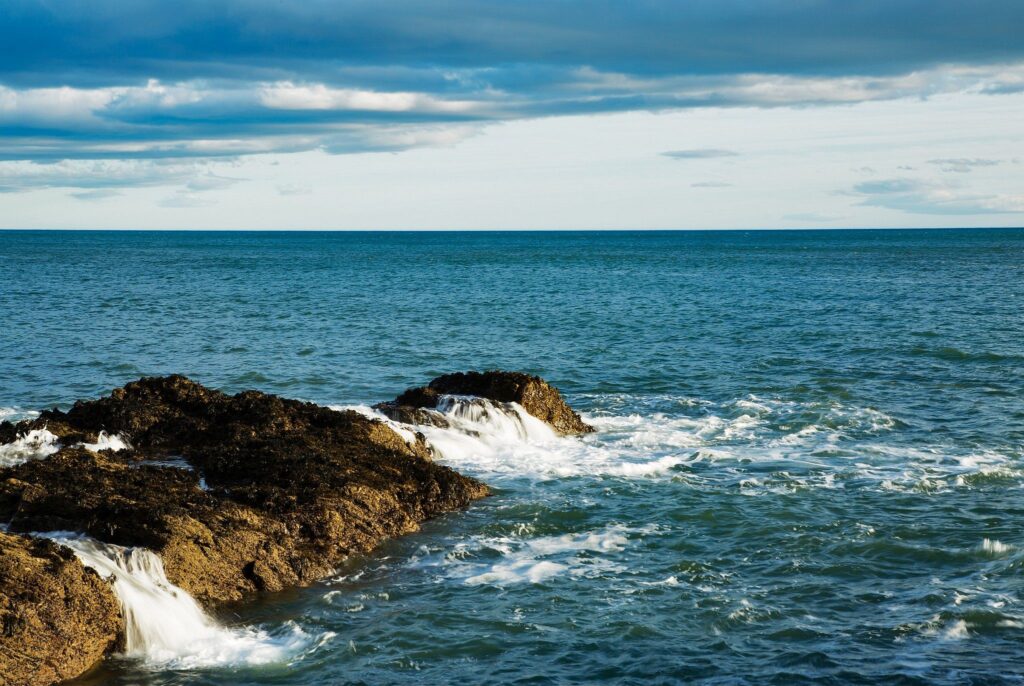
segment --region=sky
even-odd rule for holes
[[[3,0],[0,17],[0,228],[323,229],[683,229],[1020,226],[1024,224],[1024,6],[1020,0],[499,0],[287,1],[275,0]]]

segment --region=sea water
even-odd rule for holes
[[[598,431],[581,438],[560,438],[517,407],[452,396],[442,406],[452,428],[422,427],[440,461],[491,484],[494,496],[344,563],[336,575],[310,588],[269,595],[210,617],[165,582],[151,553],[74,540],[80,556],[138,591],[132,602],[162,607],[170,627],[148,626],[146,636],[166,635],[170,645],[140,644],[81,682],[122,684],[681,683],[726,684],[1020,684],[1024,670],[1024,231],[635,232],[631,233],[266,233],[0,232],[0,416],[15,418],[101,394],[141,375],[178,372],[229,392],[252,388],[373,414],[370,405],[449,370],[504,368],[538,373],[557,385]],[[42,433],[0,450],[4,464],[49,457],[56,441]]]

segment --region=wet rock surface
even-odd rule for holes
[[[0,470],[0,518],[14,531],[72,530],[84,532],[104,542],[149,548],[161,555],[169,579],[207,605],[237,600],[252,592],[277,590],[311,582],[328,574],[347,555],[370,550],[383,539],[417,530],[420,521],[464,506],[488,493],[484,485],[431,461],[423,439],[408,442],[385,424],[354,412],[333,410],[252,391],[230,396],[178,376],[137,380],[99,400],[77,402],[67,413],[54,410],[16,426],[17,435],[42,426],[59,436],[64,447],[52,456]],[[92,452],[74,444],[97,439],[101,431],[123,437],[132,445],[128,450]]]
[[[0,532],[0,684],[11,686],[33,686],[49,684],[72,678],[86,671],[117,643],[121,625],[118,603],[108,583],[82,565],[70,550],[48,541]]]
[[[426,409],[436,408],[442,395],[464,395],[481,397],[500,402],[515,402],[522,406],[528,413],[545,422],[560,434],[567,435],[588,433],[594,431],[563,399],[558,390],[539,377],[518,372],[488,371],[447,374],[436,378],[426,386],[407,389],[393,401],[379,404],[376,408],[395,421],[414,424],[435,423],[440,419],[436,414],[422,411]]]
[[[0,421],[0,444],[8,444],[45,433],[48,451],[17,465],[0,467],[0,535],[0,684],[49,684],[81,674],[119,643],[123,623],[110,583],[82,566],[69,548],[16,532],[74,531],[120,546],[141,546],[160,554],[168,579],[208,607],[240,600],[251,594],[310,583],[330,574],[347,555],[371,550],[384,539],[415,531],[423,520],[458,509],[488,494],[486,485],[434,462],[421,433],[410,440],[380,420],[253,391],[228,395],[179,376],[139,379],[98,400],[78,401],[66,412],[54,409],[17,424]],[[537,377],[507,371],[445,375],[378,407],[392,418],[409,423],[445,425],[444,416],[432,411],[442,394],[473,395],[501,402],[516,402],[564,435],[593,431],[563,401],[558,391]]]

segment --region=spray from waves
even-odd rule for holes
[[[48,430],[44,428],[31,430],[10,443],[0,445],[0,467],[13,466],[32,460],[44,459],[58,452],[61,447],[60,438]],[[80,443],[75,445],[96,453],[105,450],[119,451],[132,448],[127,440],[122,436],[101,431],[95,443]]]
[[[92,452],[97,452],[105,450],[118,451],[129,449],[132,447],[125,438],[118,434],[111,435],[104,431],[100,431],[96,443],[79,443],[80,446]]]
[[[286,633],[277,636],[252,628],[225,628],[210,617],[188,593],[168,581],[160,557],[149,550],[105,544],[74,533],[55,532],[42,535],[72,549],[84,565],[111,579],[114,591],[120,603],[125,623],[125,656],[144,660],[148,665],[160,668],[189,669],[217,666],[252,666],[286,662],[312,647],[316,648],[334,635],[325,634],[315,641],[293,623],[285,627]]]
[[[0,445],[0,467],[14,466],[30,460],[43,459],[57,452],[60,448],[59,438],[45,428],[32,430],[10,443]]]
[[[348,409],[385,422],[408,436],[407,440],[414,439],[413,430],[422,433],[438,459],[455,469],[489,479],[518,478],[542,479],[594,475],[637,477],[663,473],[681,462],[682,458],[675,455],[662,455],[655,458],[635,450],[622,450],[599,441],[559,436],[545,423],[529,414],[518,403],[501,403],[469,396],[441,396],[435,412],[447,427],[428,424],[405,425],[392,421],[376,410],[365,406],[335,406],[334,409]]]

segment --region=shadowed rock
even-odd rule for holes
[[[442,395],[465,395],[481,397],[500,402],[516,402],[530,414],[546,423],[559,433],[565,435],[580,434],[594,431],[562,398],[558,390],[539,377],[517,372],[490,371],[448,374],[436,378],[426,386],[408,389],[393,401],[374,406],[393,420],[413,424],[435,424],[443,421],[443,417],[422,410],[436,407]]]
[[[83,673],[99,660],[118,641],[121,622],[118,603],[108,583],[82,565],[70,550],[47,541],[0,532],[0,684],[15,686],[40,686],[65,680]]]

